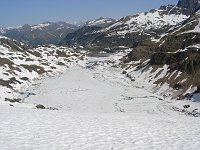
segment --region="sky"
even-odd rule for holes
[[[101,17],[108,17],[118,19],[124,16],[131,15],[136,13],[143,12],[147,11],[153,8],[157,8],[162,5],[171,4],[176,4],[178,0],[0,0],[0,27],[12,27],[25,24],[36,24],[41,23],[47,21],[57,22],[58,21],[64,21],[73,23],[76,22],[83,22],[87,20],[95,19]]]

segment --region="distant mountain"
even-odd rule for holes
[[[88,48],[95,49],[100,49],[108,47],[125,46],[132,47],[137,43],[146,39],[150,37],[156,37],[166,32],[171,28],[185,20],[190,16],[185,14],[184,15],[182,8],[172,5],[162,6],[158,9],[153,9],[148,12],[138,14],[124,17],[105,27],[101,27],[100,29],[95,28],[91,33],[91,28],[86,28],[78,30],[67,35],[61,44],[72,45],[75,43],[79,44]],[[97,23],[93,21],[87,24]],[[76,37],[80,34],[81,36]],[[84,30],[84,33],[81,32]],[[85,30],[89,30],[88,32]]]
[[[72,32],[78,28],[77,26],[64,22],[55,22],[57,23],[49,22],[44,22],[44,23],[33,25],[28,25],[28,24],[18,27],[14,28],[10,28],[2,29],[0,31],[1,35],[3,35],[17,40],[33,46],[48,44],[55,44],[57,45],[60,41],[60,40],[64,38],[67,34]]]
[[[111,18],[106,18],[100,17],[100,18],[93,20],[87,21],[85,24],[85,26],[93,26],[102,27],[103,28],[108,26],[116,22],[116,20]]]

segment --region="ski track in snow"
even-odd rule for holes
[[[158,96],[150,93],[141,88],[136,87],[132,82],[127,79],[121,74],[111,68],[105,69],[106,60],[101,60],[89,58],[87,65],[77,66],[69,69],[63,74],[58,77],[41,80],[37,84],[30,87],[26,92],[37,94],[24,99],[24,102],[28,104],[42,104],[47,107],[55,107],[59,109],[54,111],[48,110],[41,110],[17,107],[9,107],[5,105],[0,105],[0,149],[5,150],[15,149],[16,150],[32,149],[47,150],[64,150],[69,149],[76,150],[99,150],[123,150],[151,149],[180,150],[194,150],[200,148],[200,130],[199,126],[200,122],[200,118],[190,117],[186,116],[173,111],[170,108],[171,101],[160,100]],[[98,67],[93,66],[97,61]]]

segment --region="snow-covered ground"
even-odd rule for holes
[[[65,68],[72,66],[78,62],[79,60],[84,59],[84,52],[77,52],[73,49],[65,47],[57,47],[53,45],[45,46],[27,50],[23,50],[23,48],[17,45],[13,45],[19,49],[14,51],[9,44],[7,45],[0,43],[0,100],[4,101],[7,98],[11,99],[15,99],[20,93],[24,89],[25,89],[31,85],[37,80],[45,77],[54,76],[61,73],[67,69]],[[0,39],[8,40],[10,42],[17,42],[5,37],[0,36]]]
[[[118,69],[111,67],[113,59],[117,59],[117,57],[97,58],[88,57],[87,60],[67,69],[62,75],[41,80],[27,89],[22,96],[24,104],[17,104],[13,107],[8,106],[2,102],[0,106],[0,132],[0,149],[8,150],[13,149],[19,150],[30,149],[51,150],[60,149],[58,150],[75,149],[101,149],[120,149],[165,149],[176,150],[183,149],[190,150],[200,148],[200,130],[199,126],[200,122],[200,118],[190,116],[178,111],[174,111],[173,108],[187,104],[198,107],[199,103],[195,102],[179,101],[170,100],[151,93],[136,82],[132,82],[122,74]],[[41,104],[47,107],[57,108],[59,110],[48,110],[30,109],[37,104]]]
[[[158,149],[181,150],[179,149],[194,150],[199,149],[200,145],[199,139],[200,137],[199,119],[190,117],[190,118],[184,116],[174,117],[162,114],[157,115],[149,114],[134,114],[118,113],[112,114],[108,113],[102,114],[84,113],[65,113],[60,111],[38,110],[31,109],[11,108],[0,106],[1,115],[0,116],[1,121],[0,128],[0,149],[7,150],[13,149],[18,150],[30,149],[49,150],[63,150],[70,149],[74,150],[78,149],[83,150],[83,149],[90,150],[96,149],[103,150],[111,149],[118,150],[125,149],[129,150],[134,149]]]
[[[163,102],[159,101],[160,97],[150,93],[141,88],[137,88],[130,84],[130,80],[123,77],[124,76],[113,70],[108,71],[104,70],[91,70],[83,67],[77,66],[68,70],[62,75],[56,78],[48,79],[44,80],[33,86],[28,89],[23,96],[26,97],[31,93],[32,93],[29,97],[24,99],[25,103],[41,104],[47,107],[54,107],[66,111],[79,112],[83,113],[85,112],[100,113],[123,112],[130,112],[141,113],[141,111],[147,112],[152,112],[156,113],[157,109],[153,107]],[[133,108],[137,102],[141,102],[141,108]],[[149,103],[148,108],[144,105],[142,103]],[[153,105],[150,104],[153,103]]]

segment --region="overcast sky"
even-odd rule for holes
[[[176,4],[178,0],[0,0],[0,27],[15,26],[26,24],[35,24],[40,23],[46,21],[52,21],[54,22],[59,21],[63,21],[72,22],[79,21],[83,22],[84,21],[101,17],[109,17],[117,19],[127,15],[135,14],[135,13],[147,11],[152,8],[157,8],[161,5],[172,4]]]

